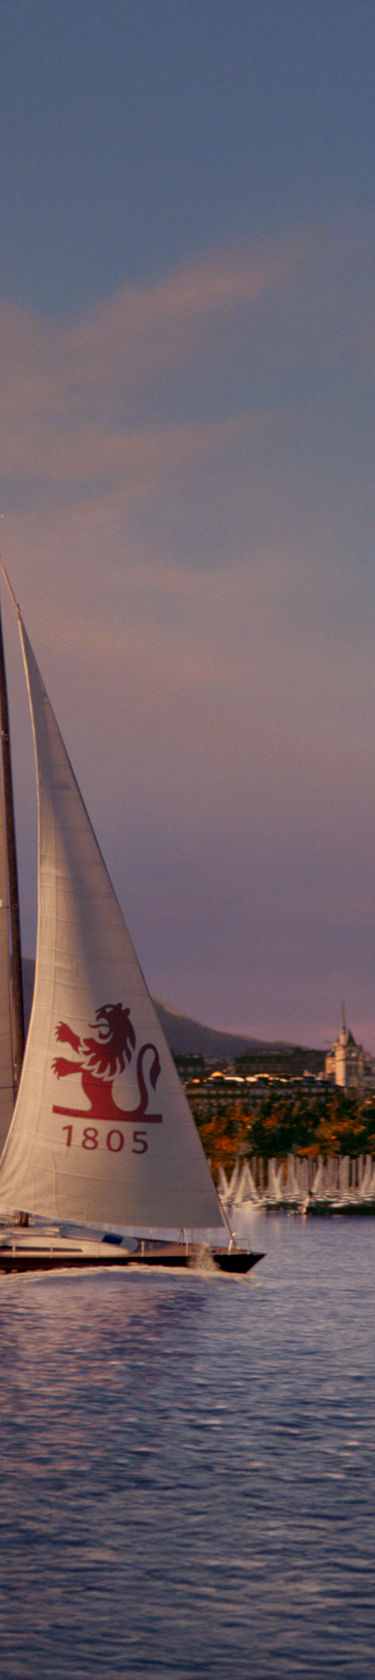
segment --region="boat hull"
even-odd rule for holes
[[[48,1271],[63,1269],[77,1269],[139,1266],[146,1267],[176,1268],[187,1270],[213,1267],[228,1274],[245,1275],[263,1258],[263,1254],[241,1250],[225,1250],[217,1249],[207,1250],[202,1258],[202,1251],[170,1244],[164,1248],[160,1246],[155,1252],[135,1253],[117,1251],[109,1253],[104,1250],[100,1254],[68,1249],[64,1251],[50,1247],[35,1248],[15,1244],[0,1249],[0,1274]]]

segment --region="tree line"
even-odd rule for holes
[[[375,1158],[375,1097],[359,1097],[346,1093],[337,1087],[317,1095],[285,1087],[284,1091],[266,1095],[259,1109],[251,1109],[251,1099],[234,1096],[231,1103],[219,1101],[214,1113],[202,1114],[193,1092],[189,1089],[189,1100],[206,1154],[216,1174],[220,1164],[228,1171],[232,1169],[239,1153],[244,1161],[258,1155],[265,1159],[285,1159],[289,1153],[324,1157],[342,1155],[353,1157],[368,1153]]]

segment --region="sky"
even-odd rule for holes
[[[369,0],[128,0],[0,0],[1,249],[0,326],[0,535],[3,557],[151,992],[169,1005],[209,1024],[260,1037],[326,1045],[337,1035],[343,998],[354,1036],[375,1052],[375,578],[374,574],[375,310],[375,9]],[[2,600],[11,708],[24,952],[32,956],[35,942],[35,800],[31,740],[12,608]]]

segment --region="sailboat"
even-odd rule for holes
[[[0,1038],[0,1128],[4,1141],[0,1162],[0,1209],[21,1209],[23,1229],[13,1223],[0,1228],[0,1271],[95,1265],[141,1265],[188,1266],[206,1257],[224,1271],[247,1272],[261,1256],[236,1246],[218,1197],[200,1139],[85,806],[15,598],[6,578],[17,611],[34,738],[38,804],[38,925],[33,1006],[13,1115],[12,1014],[9,1003],[8,898],[5,837],[0,850],[0,962],[3,966]],[[4,808],[0,809],[1,832],[6,835]]]

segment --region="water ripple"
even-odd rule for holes
[[[220,1680],[324,1679],[369,1680],[373,1673],[375,1520],[372,1493],[374,1358],[370,1331],[375,1307],[375,1221],[329,1223],[272,1216],[256,1225],[255,1240],[269,1255],[251,1284],[213,1276],[121,1273],[0,1280],[2,1493],[0,1512],[0,1648],[6,1680],[37,1680],[52,1673],[59,1680]]]

